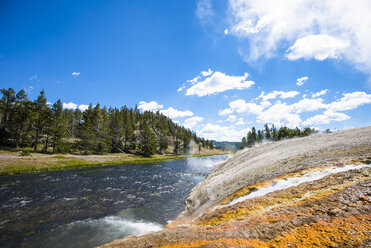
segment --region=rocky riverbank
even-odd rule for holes
[[[329,247],[350,247],[371,245],[370,233],[371,225],[371,127],[366,127],[338,132],[288,140],[267,144],[240,152],[212,171],[208,178],[194,188],[187,199],[185,211],[163,230],[141,236],[133,236],[107,244],[102,247],[289,247],[306,247],[310,246]]]

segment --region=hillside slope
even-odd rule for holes
[[[105,245],[105,247],[285,247],[289,245],[293,247],[321,246],[348,247],[370,245],[371,215],[371,127],[366,127],[338,132],[288,140],[268,144],[239,152],[217,168],[201,183],[192,190],[186,201],[186,209],[174,222],[161,231],[137,237],[133,236]]]

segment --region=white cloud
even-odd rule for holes
[[[307,81],[308,80],[308,76],[303,76],[305,77],[298,78],[297,81],[296,85],[300,86],[304,84],[306,80]]]
[[[186,88],[185,84],[183,84],[179,89],[178,87],[177,92],[179,92]]]
[[[330,104],[329,105],[329,110],[334,111],[340,111],[351,110],[356,108],[362,105],[371,103],[371,94],[368,94],[364,92],[354,92],[352,93],[345,93],[341,99]]]
[[[88,109],[89,105],[81,104],[78,106],[77,104],[70,102],[68,103],[63,103],[63,108],[66,109],[72,109],[74,110],[79,109],[80,111],[84,111]]]
[[[253,62],[260,58],[269,58],[278,54],[284,55],[283,51],[289,49],[287,56],[291,59],[304,58],[308,59],[312,58],[322,60],[328,58],[342,58],[364,72],[370,75],[371,67],[371,0],[340,0],[334,1],[312,0],[238,0],[229,0],[229,21],[232,26],[228,28],[232,35],[249,39],[249,50],[239,49],[248,62]]]
[[[205,77],[206,77],[212,74],[214,72],[210,69],[212,68],[209,68],[208,71],[201,71],[201,75]]]
[[[287,105],[286,103],[277,102],[277,103],[273,105],[268,109],[258,114],[257,119],[258,123],[272,123],[276,126],[286,126],[292,128],[300,125],[301,121],[299,114],[293,113],[293,109],[291,105]]]
[[[77,107],[78,106],[74,103],[71,102],[67,103],[63,103],[63,108],[68,109],[76,109]]]
[[[160,112],[166,116],[167,116],[172,119],[173,118],[179,118],[184,117],[191,116],[195,115],[189,110],[182,111],[178,110],[177,110],[171,107],[168,107],[170,108],[164,110],[160,110]]]
[[[201,77],[202,76],[198,76],[190,80],[187,80],[187,82],[192,84],[193,85],[198,82],[198,81]]]
[[[196,15],[200,21],[203,25],[211,20],[211,19],[214,15],[214,12],[212,8],[211,1],[209,0],[200,0],[197,2]]]
[[[300,94],[299,92],[295,91],[290,91],[286,92],[282,92],[280,96],[282,99],[291,98],[295,97],[296,95]]]
[[[207,123],[202,129],[197,132],[199,135],[203,137],[211,140],[224,141],[240,141],[242,137],[246,135],[249,130],[250,132],[250,128],[241,129],[237,129],[231,126],[222,126],[209,123]]]
[[[80,111],[84,111],[88,109],[89,107],[89,105],[81,104],[78,106],[78,108]]]
[[[298,102],[291,105],[292,106],[292,110],[296,112],[297,113],[307,112],[314,111],[327,108],[327,105],[323,103],[323,99],[319,98],[314,99],[310,99],[304,98]]]
[[[261,100],[260,105],[264,108],[271,106],[271,103],[268,101],[262,101]]]
[[[233,101],[229,103],[229,108],[219,111],[219,115],[229,115],[233,113],[244,114],[256,114],[260,113],[263,109],[264,107],[251,102],[247,103],[244,100],[240,99],[239,100]]]
[[[246,81],[247,77],[248,77],[248,73],[246,73],[242,76],[230,76],[225,74],[221,72],[215,72],[206,77],[203,81],[199,82],[193,78],[194,83],[191,87],[186,90],[186,95],[196,95],[200,97],[203,96],[215,94],[229,90],[237,89],[241,90],[250,88],[254,83],[253,81]]]
[[[225,120],[228,122],[235,122],[237,119],[238,118],[234,115],[229,115],[227,119]]]
[[[72,76],[75,78],[79,77],[81,73],[79,72],[72,72]]]
[[[194,117],[189,118],[184,121],[183,126],[187,128],[192,129],[199,123],[203,121],[203,117],[196,116]]]
[[[153,101],[146,103],[148,102],[142,101],[140,101],[138,107],[140,109],[143,111],[152,111],[160,109],[164,108],[162,107],[164,106],[159,104],[155,101]]]
[[[279,96],[279,97],[283,99],[295,97],[296,95],[301,94],[297,91],[286,91],[288,92],[280,91],[273,91],[265,95],[265,91],[261,92],[261,93],[258,98],[255,99],[260,99],[260,98],[264,101],[265,101],[269,100],[274,99]]]
[[[338,59],[346,50],[349,45],[349,42],[334,38],[328,35],[309,35],[307,36],[296,40],[295,44],[287,50],[288,54],[285,56],[290,60],[295,60],[303,58],[308,60],[314,58],[317,60],[324,60],[328,58]]]
[[[271,105],[263,101],[259,105],[252,102],[246,102],[241,99],[229,103],[229,108],[219,111],[219,115],[229,115],[227,121],[230,121],[236,124],[237,116],[232,114],[255,114],[258,123],[272,123],[278,126],[283,126],[294,127],[302,125],[309,126],[325,124],[328,124],[333,121],[343,121],[350,118],[349,115],[339,112],[354,109],[365,104],[371,104],[371,95],[364,92],[359,92],[345,93],[342,98],[333,102],[326,104],[323,99],[318,97],[318,96],[326,94],[327,90],[322,90],[322,91],[315,93],[315,98],[304,98],[297,102],[292,104],[288,104],[284,102],[278,101],[275,104]],[[300,115],[301,113],[321,110],[324,109],[323,114],[318,114],[302,122]],[[262,93],[259,97],[254,100],[268,96],[268,98],[275,97],[280,94],[275,93],[269,96]]]
[[[245,123],[243,119],[244,118],[239,118],[237,122],[234,124],[239,125],[244,125]]]
[[[349,116],[343,113],[334,112],[330,110],[326,110],[323,114],[319,115],[315,115],[314,117],[309,118],[305,121],[302,124],[305,126],[310,126],[317,125],[328,124],[332,121],[342,121],[346,120],[350,118]]]
[[[315,98],[326,94],[328,90],[329,89],[326,89],[315,93],[311,95],[313,99],[314,98]]]

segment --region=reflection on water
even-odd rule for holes
[[[176,217],[184,208],[184,201],[192,187],[204,179],[214,166],[222,162],[227,156],[220,155],[209,157],[188,159],[151,164],[140,164],[88,169],[58,171],[45,173],[6,176],[0,177],[0,247],[92,247],[133,234],[140,234],[158,230],[170,220]]]

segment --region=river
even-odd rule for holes
[[[159,230],[182,211],[185,206],[184,202],[190,191],[197,183],[201,182],[212,169],[226,159],[225,154],[207,157],[182,159],[150,164],[135,164],[107,167],[57,171],[42,173],[13,175],[0,177],[0,238],[0,247],[94,247],[129,235],[142,234],[147,232]]]

